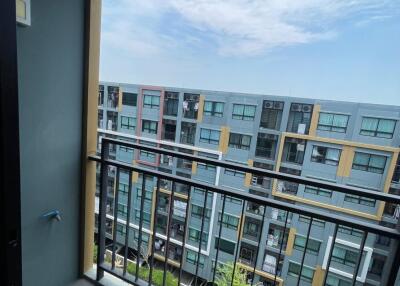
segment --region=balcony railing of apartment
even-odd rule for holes
[[[186,160],[215,166],[218,173],[224,168],[236,170],[252,175],[290,182],[368,198],[383,202],[400,203],[400,197],[393,195],[292,175],[194,155],[176,151],[134,143],[114,138],[102,138],[101,155],[88,157],[101,165],[97,244],[98,248],[97,263],[97,279],[101,280],[105,272],[134,285],[154,285],[155,271],[163,271],[162,285],[166,285],[167,271],[171,265],[175,267],[176,281],[177,285],[181,285],[185,257],[194,260],[193,285],[199,285],[199,265],[204,263],[204,241],[210,236],[215,237],[215,253],[208,253],[213,259],[213,270],[208,282],[218,283],[221,275],[217,267],[225,262],[221,258],[227,255],[221,255],[222,227],[229,222],[219,223],[214,234],[211,232],[204,236],[206,231],[205,222],[209,220],[210,215],[207,201],[217,197],[219,202],[217,216],[223,216],[227,211],[226,207],[229,201],[234,199],[241,202],[241,218],[238,223],[238,232],[235,245],[232,249],[233,263],[229,284],[233,285],[235,274],[247,272],[249,285],[253,285],[255,275],[262,276],[267,285],[282,285],[289,277],[294,285],[307,285],[302,282],[319,278],[319,285],[336,285],[329,281],[344,272],[338,269],[338,254],[336,250],[343,242],[343,229],[360,232],[358,243],[348,242],[346,248],[350,245],[357,254],[352,261],[351,273],[345,274],[349,285],[365,282],[371,256],[367,249],[366,242],[376,241],[370,237],[384,237],[393,242],[393,247],[389,257],[389,269],[386,281],[383,285],[394,285],[400,264],[400,232],[396,229],[327,211],[298,205],[216,185],[210,184],[144,167],[110,159],[109,155],[110,145],[115,145],[152,152]],[[119,216],[118,207],[119,187],[115,188],[113,215],[107,214],[107,192],[108,166],[115,167],[117,185],[122,172],[128,172],[129,178],[127,208],[127,214],[122,220]],[[315,242],[310,236],[314,227],[321,222],[331,225],[329,240],[321,242],[327,245],[322,270],[318,275],[310,270],[310,265],[305,265],[306,257],[314,250]],[[188,221],[191,198],[199,195],[199,189],[204,193],[203,206],[199,208],[201,218],[201,227],[198,234],[198,246],[188,245],[187,237],[189,226]],[[297,255],[298,261],[289,267],[290,275],[281,278],[283,258],[288,254],[287,245],[295,240],[295,251],[302,249]],[[148,219],[145,212],[146,200],[146,181],[149,177],[157,180],[154,188],[152,213]],[[306,226],[298,241],[288,225],[295,215],[301,217]],[[111,248],[106,249],[106,234],[111,232],[110,219],[115,230],[123,228],[124,238],[122,244],[117,242],[117,231],[112,231]],[[136,192],[141,192],[139,214],[138,220],[131,220],[132,200],[133,196],[137,196]],[[246,212],[248,208],[262,212],[258,223],[246,226]],[[134,246],[139,250],[135,261],[128,257],[129,240],[135,240]],[[132,188],[132,176],[142,175],[141,188]],[[177,194],[177,185],[187,186],[185,195]],[[244,241],[248,235],[258,247],[254,247]],[[265,245],[266,253],[259,253],[260,245]],[[163,262],[161,268],[155,261],[161,257]],[[269,219],[270,225],[268,230],[262,229]],[[134,237],[130,237],[131,227],[136,231]],[[169,199],[162,203],[161,198],[167,194]],[[168,190],[163,189],[166,181],[170,183]],[[117,254],[117,244],[124,253]],[[160,222],[158,212],[166,219]],[[260,255],[266,258],[258,264]],[[166,223],[162,231],[157,228]],[[145,224],[150,226],[150,230],[145,228]]]

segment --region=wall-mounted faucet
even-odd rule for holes
[[[61,221],[61,215],[59,210],[54,210],[50,211],[46,213],[42,214],[41,218],[56,219],[57,221]]]

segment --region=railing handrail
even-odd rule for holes
[[[116,144],[137,149],[144,150],[160,154],[169,155],[175,157],[213,165],[225,168],[238,170],[244,172],[271,178],[288,181],[300,184],[303,184],[315,187],[348,194],[356,195],[381,201],[400,204],[400,196],[398,196],[386,193],[374,191],[346,185],[328,182],[316,179],[308,178],[259,168],[247,166],[236,163],[219,160],[185,153],[141,144],[118,139],[103,137],[102,140],[112,144]]]
[[[302,215],[317,218],[329,222],[351,227],[357,226],[358,229],[373,233],[387,236],[391,238],[400,239],[400,233],[398,230],[370,223],[364,221],[330,213],[328,216],[325,212],[307,207],[305,207],[255,195],[248,193],[226,188],[226,187],[217,186],[202,182],[162,172],[141,167],[111,159],[107,159],[92,155],[88,159],[95,161],[105,163],[108,165],[112,165],[122,169],[145,174],[189,185],[214,192],[219,194],[228,196],[275,208],[284,210]]]

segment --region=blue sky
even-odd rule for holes
[[[103,0],[100,80],[109,81],[254,93],[400,105],[400,1],[396,0],[234,0],[226,1],[212,0]]]

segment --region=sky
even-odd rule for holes
[[[101,40],[100,80],[127,83],[192,88],[325,99],[400,105],[400,0],[110,0],[103,0]]]

